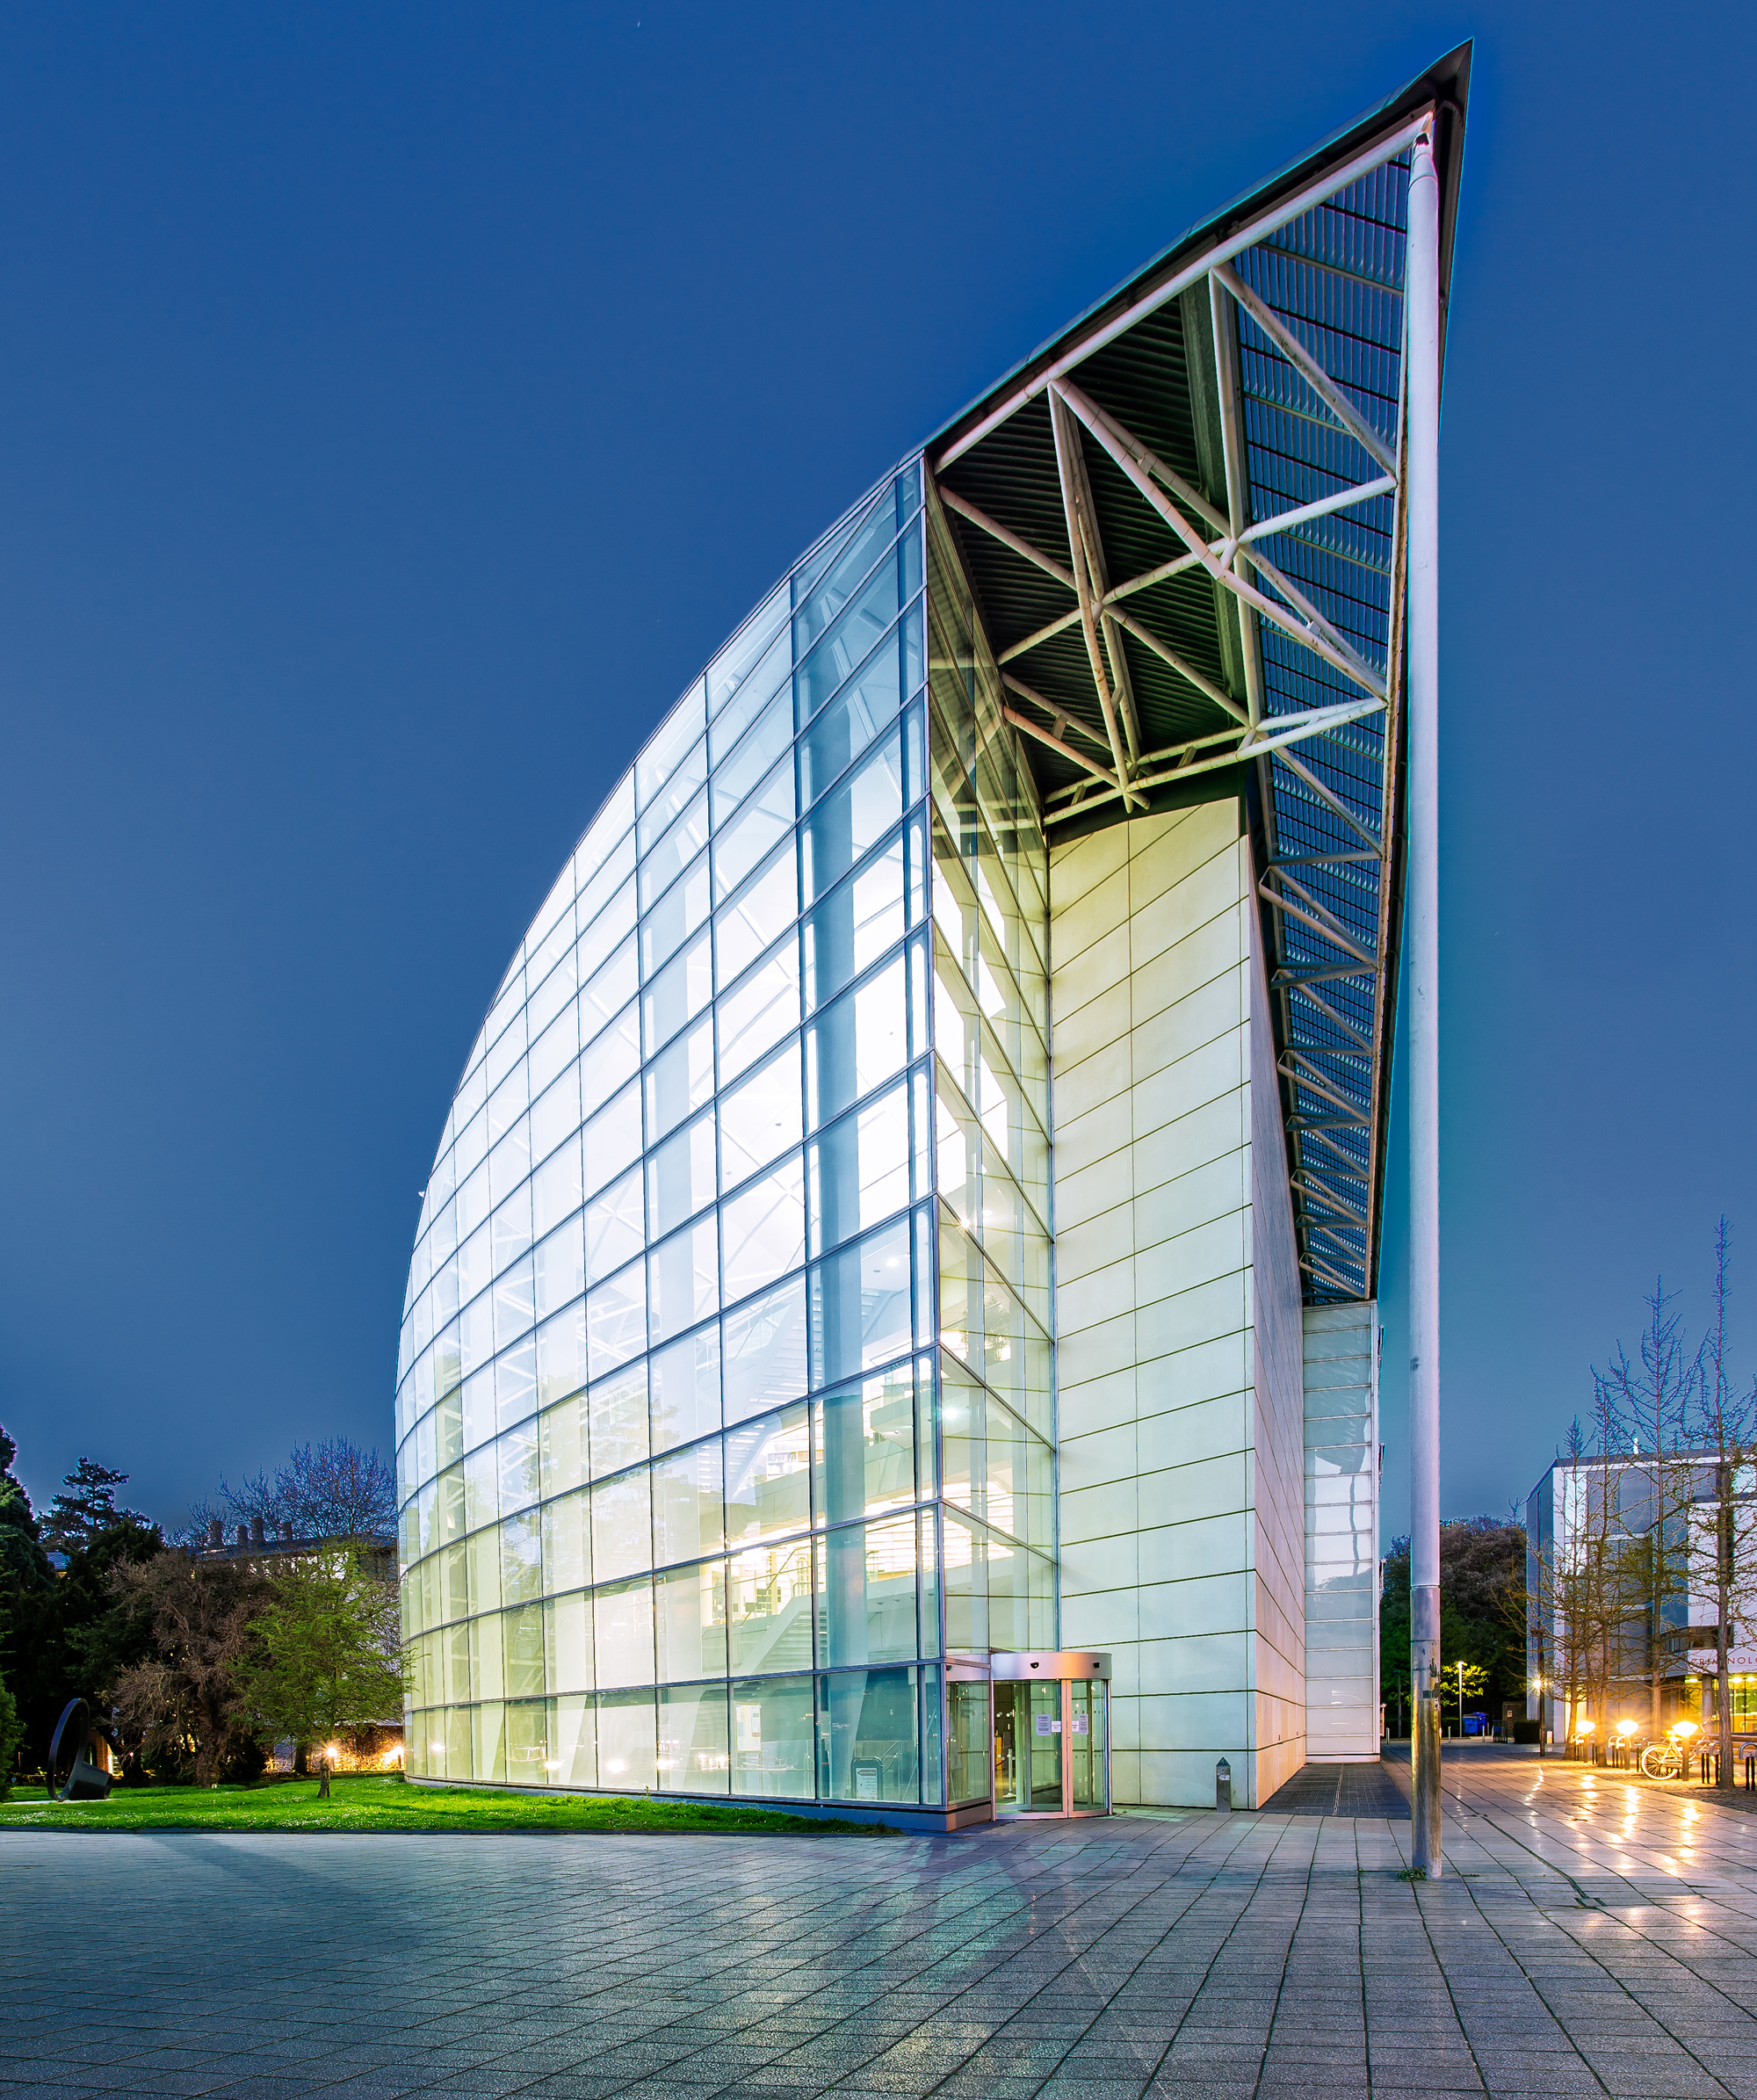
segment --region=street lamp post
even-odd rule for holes
[[[1442,1872],[1440,1757],[1439,1416],[1439,1220],[1437,737],[1437,457],[1440,378],[1439,194],[1431,121],[1413,144],[1408,203],[1406,295],[1407,379],[1407,622],[1408,643],[1407,1024],[1410,1208],[1411,1659],[1415,1705],[1412,1728],[1412,1865],[1432,1878]]]

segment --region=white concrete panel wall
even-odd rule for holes
[[[1113,1653],[1113,1792],[1119,1803],[1211,1803],[1217,1757],[1232,1761],[1236,1801],[1253,1804],[1300,1762],[1303,1617],[1298,1299],[1283,1176],[1267,1252],[1276,1273],[1268,1293],[1254,1285],[1252,1193],[1254,927],[1247,851],[1233,803],[1117,824],[1052,851],[1051,871],[1062,1643]]]
[[[1378,1754],[1378,1325],[1376,1302],[1366,1302],[1305,1310],[1305,1667],[1308,1708],[1308,1756],[1313,1761],[1375,1758]]]
[[[1303,1345],[1300,1277],[1287,1174],[1287,1156],[1265,967],[1256,913],[1247,906],[1244,918],[1252,938],[1249,1044],[1251,1162],[1251,1297],[1254,1387],[1252,1503],[1256,1520],[1256,1800],[1265,1799],[1306,1761],[1306,1734]]]

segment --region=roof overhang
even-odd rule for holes
[[[1184,235],[949,423],[926,446],[926,460],[1003,677],[1008,713],[1030,752],[1052,844],[1090,829],[1197,800],[1239,797],[1252,836],[1289,1146],[1289,1177],[1307,1300],[1343,1300],[1375,1295],[1401,889],[1404,526],[1403,250],[1409,150],[1419,131],[1431,134],[1441,185],[1442,340],[1463,150],[1470,53],[1467,43],[1322,146]]]

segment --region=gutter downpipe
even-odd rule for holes
[[[1409,1051],[1411,1674],[1415,1699],[1412,1748],[1413,1866],[1432,1879],[1442,1874],[1441,1799],[1439,1488],[1439,1211],[1437,750],[1438,621],[1439,247],[1440,197],[1430,118],[1414,144],[1407,214],[1408,494],[1407,581],[1408,658],[1408,1047]]]

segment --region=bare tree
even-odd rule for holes
[[[394,1534],[396,1518],[394,1472],[376,1451],[338,1436],[319,1444],[297,1445],[271,1477],[264,1471],[245,1477],[235,1488],[222,1479],[218,1496],[192,1504],[186,1541],[198,1545],[215,1518],[228,1529],[234,1523],[252,1526],[258,1519],[270,1537],[348,1539],[382,1539]]]
[[[1757,1501],[1753,1493],[1753,1468],[1757,1460],[1757,1386],[1735,1388],[1726,1363],[1730,1229],[1724,1215],[1717,1227],[1712,1317],[1701,1350],[1693,1423],[1694,1441],[1703,1462],[1699,1476],[1709,1490],[1695,1505],[1691,1591],[1711,1605],[1715,1621],[1717,1730],[1723,1784],[1732,1779],[1733,1719],[1728,1660],[1739,1623],[1757,1618]]]
[[[1666,1659],[1663,1642],[1664,1611],[1688,1586],[1690,1516],[1696,1468],[1688,1449],[1691,1406],[1699,1383],[1700,1362],[1687,1345],[1681,1315],[1668,1309],[1673,1300],[1659,1280],[1646,1299],[1647,1315],[1635,1362],[1619,1342],[1609,1370],[1594,1373],[1609,1421],[1629,1435],[1630,1459],[1640,1462],[1623,1472],[1623,1527],[1634,1541],[1622,1557],[1627,1611],[1639,1611],[1646,1621],[1646,1669],[1650,1688],[1652,1734],[1660,1734]]]
[[[192,1752],[198,1785],[216,1784],[230,1744],[252,1734],[252,1717],[243,1698],[241,1673],[251,1650],[250,1620],[266,1601],[269,1585],[244,1562],[202,1562],[180,1553],[164,1553],[141,1563],[121,1562],[109,1580],[119,1602],[141,1611],[150,1624],[152,1647],[148,1658],[121,1671],[113,1695],[123,1727],[143,1737],[148,1756],[170,1748]]]

